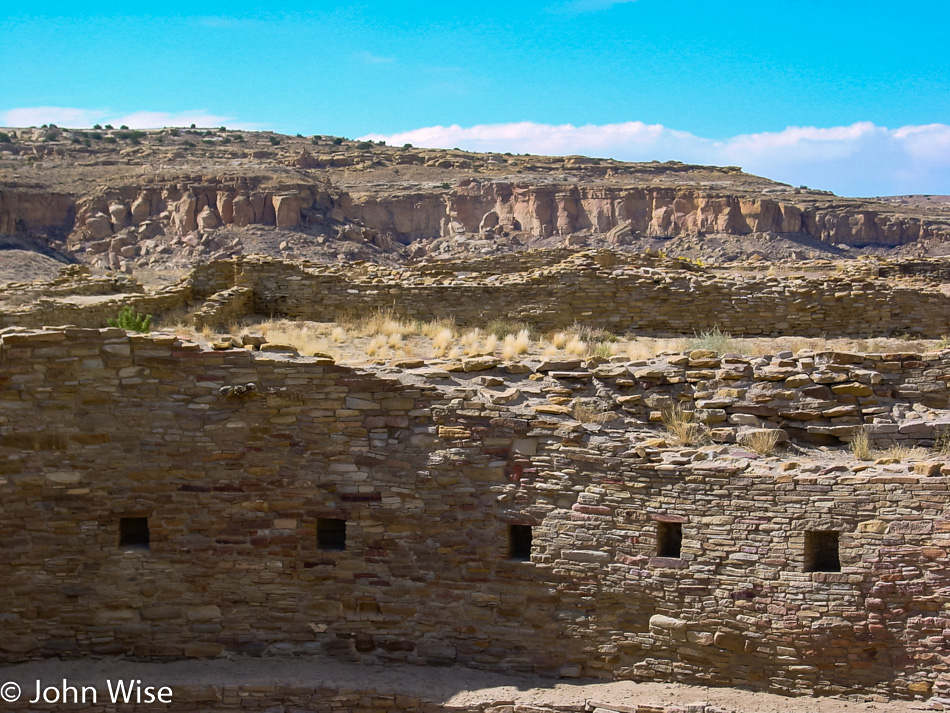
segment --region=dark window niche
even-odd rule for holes
[[[841,572],[841,567],[839,556],[839,531],[805,531],[805,572]]]
[[[319,550],[342,551],[346,549],[346,520],[334,518],[317,518],[317,546]]]
[[[657,522],[657,557],[681,558],[682,533],[682,524],[677,522]]]
[[[150,546],[150,539],[148,517],[126,517],[120,518],[119,525],[119,548],[135,550],[148,550]]]
[[[509,559],[515,560],[530,561],[532,542],[532,527],[528,525],[515,525],[513,524],[509,526],[508,534],[509,540]]]

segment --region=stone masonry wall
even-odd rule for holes
[[[414,278],[412,272],[392,273],[381,269],[365,274],[337,269],[308,269],[266,259],[238,263],[237,284],[254,289],[254,310],[259,314],[322,321],[361,315],[373,310],[391,310],[403,317],[426,320],[450,317],[461,325],[483,325],[494,317],[524,321],[540,329],[565,328],[576,322],[613,331],[686,335],[716,327],[735,336],[825,335],[857,336],[905,334],[936,338],[950,331],[950,298],[936,288],[904,285],[883,279],[800,277],[723,277],[699,271],[662,269],[637,264],[615,265],[616,255],[605,251],[599,254],[575,254],[558,265],[496,276]]]
[[[38,327],[57,323],[100,328],[125,304],[154,315],[188,306],[197,309],[196,326],[215,328],[247,315],[325,321],[359,317],[376,310],[391,311],[401,317],[423,320],[452,318],[461,326],[483,326],[494,318],[522,321],[542,330],[563,329],[577,323],[621,333],[691,335],[716,327],[735,336],[911,336],[936,339],[950,332],[950,297],[936,285],[896,280],[892,271],[878,278],[874,269],[833,276],[723,276],[680,261],[599,251],[563,254],[556,265],[542,252],[477,261],[472,270],[462,270],[456,265],[432,265],[396,270],[370,265],[301,265],[262,257],[217,261],[197,267],[187,279],[151,294],[95,298],[40,299],[34,304],[0,312],[0,326]],[[931,275],[939,274],[940,264],[927,264]]]
[[[70,328],[37,332],[9,330],[0,335],[0,566],[4,598],[1,660],[124,654],[145,658],[216,657],[228,654],[321,653],[362,662],[446,664],[557,675],[696,681],[790,692],[876,691],[905,696],[927,693],[950,662],[947,476],[880,472],[776,470],[706,451],[663,457],[625,430],[589,427],[551,414],[527,418],[478,398],[314,359],[239,350],[212,352],[168,336]],[[807,572],[807,532],[839,532],[841,572]],[[148,518],[149,549],[120,547],[121,518]],[[345,549],[321,549],[317,530],[325,520],[346,520]],[[531,526],[530,562],[509,557],[511,526]],[[678,525],[683,532],[680,557],[658,556],[661,529]]]

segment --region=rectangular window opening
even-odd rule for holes
[[[149,526],[147,517],[125,517],[120,519],[119,526],[119,547],[129,549],[142,549],[147,550],[150,546]]]
[[[530,560],[532,544],[532,527],[528,525],[515,525],[509,525],[509,559],[526,561]]]
[[[346,520],[334,518],[317,518],[317,548],[323,550],[328,550],[343,551],[346,547]]]
[[[682,524],[677,522],[657,522],[657,556],[668,558],[681,558],[682,534]]]
[[[805,531],[805,572],[841,572],[841,567],[839,556],[839,531]]]

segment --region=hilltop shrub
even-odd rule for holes
[[[131,306],[126,306],[121,310],[116,318],[108,320],[109,326],[119,328],[130,331],[146,333],[150,331],[152,315],[143,315],[135,312]]]

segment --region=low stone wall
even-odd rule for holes
[[[772,462],[742,451],[658,448],[631,426],[585,425],[557,413],[532,415],[490,402],[470,386],[451,389],[420,381],[328,364],[328,360],[242,350],[207,351],[169,335],[127,335],[119,329],[0,333],[0,567],[6,592],[1,660],[126,654],[148,659],[318,652],[356,662],[446,664],[557,676],[689,681],[798,693],[878,692],[901,696],[926,695],[949,663],[948,479],[938,466],[916,474],[879,467],[807,468],[793,461]],[[814,568],[813,534],[835,532],[841,571]],[[665,550],[669,532],[680,532],[681,550]]]
[[[523,321],[541,330],[560,329],[578,323],[622,333],[689,335],[716,327],[735,336],[820,336],[826,334],[863,337],[903,334],[934,338],[950,332],[950,297],[936,289],[906,285],[883,279],[837,279],[829,277],[723,277],[700,271],[658,269],[648,265],[626,264],[607,250],[598,254],[576,254],[556,266],[492,276],[414,278],[410,271],[390,272],[380,269],[370,272],[303,268],[270,259],[239,262],[236,283],[254,289],[256,313],[327,322],[376,310],[390,310],[402,317],[425,320],[451,318],[461,325],[482,325],[495,318]]]
[[[219,328],[224,329],[229,323],[246,316],[251,310],[253,303],[253,293],[251,289],[244,287],[233,287],[211,295],[194,315],[193,322],[195,329],[201,329],[207,327],[214,329]]]
[[[129,306],[139,313],[156,316],[187,306],[193,299],[192,289],[188,280],[150,294],[130,294],[70,297],[65,299],[53,299],[42,296],[30,305],[0,313],[0,329],[13,326],[37,328],[49,325],[70,325],[94,329],[106,326],[110,319],[114,319],[124,307]]]
[[[268,258],[224,260],[197,267],[189,278],[158,293],[117,298],[111,302],[71,299],[45,300],[0,314],[0,326],[37,326],[66,323],[89,327],[102,326],[124,303],[152,315],[202,301],[236,287],[250,290],[254,299],[229,303],[228,318],[255,315],[330,322],[386,309],[403,318],[423,320],[452,319],[461,326],[483,326],[494,318],[522,321],[542,330],[564,329],[578,323],[619,333],[689,335],[716,328],[736,336],[844,336],[863,337],[905,335],[934,339],[950,333],[950,297],[935,286],[907,283],[855,268],[843,276],[720,276],[684,262],[603,251],[569,254],[556,265],[542,252],[504,256],[475,265],[473,270],[456,272],[439,266],[397,270],[367,265],[342,266],[288,263]],[[221,306],[211,305],[208,312],[215,315]]]

